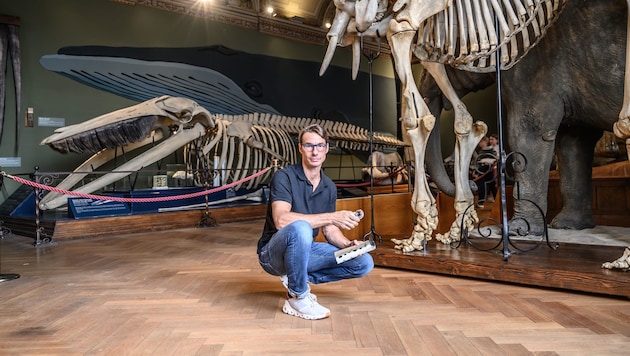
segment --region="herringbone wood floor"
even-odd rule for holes
[[[382,268],[376,268],[368,277],[312,287],[321,302],[332,310],[331,319],[308,321],[282,314],[283,288],[277,277],[266,275],[257,264],[255,246],[263,221],[227,224],[215,228],[178,230],[166,232],[65,241],[51,247],[33,248],[32,239],[15,236],[2,240],[0,273],[20,273],[21,279],[0,283],[0,355],[140,355],[253,355],[270,354],[315,355],[330,354],[361,355],[620,355],[630,351],[630,301],[625,300]]]

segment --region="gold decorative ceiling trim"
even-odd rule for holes
[[[138,5],[190,16],[207,19],[216,22],[240,27],[283,38],[324,46],[328,44],[326,37],[327,29],[279,17],[273,17],[259,12],[259,0],[224,0],[225,5],[216,2],[203,4],[195,0],[112,0],[110,1],[133,6]],[[366,50],[378,51],[376,42],[369,40],[364,43]],[[387,42],[382,42],[380,50],[381,54],[389,55],[390,51]]]
[[[290,39],[295,39],[307,42],[321,45],[326,43],[326,30],[292,21],[260,14],[258,12],[251,3],[244,1],[239,1],[239,7],[214,3],[204,6],[193,1],[189,1],[191,5],[185,6],[184,1],[154,0],[110,0],[112,1],[128,5],[139,5],[185,15],[208,19],[217,22],[236,26]],[[237,2],[228,2],[228,4],[233,3]]]
[[[289,23],[285,19],[285,21],[261,17],[259,23],[259,32],[267,34],[292,39],[299,40],[305,42],[326,46],[328,42],[326,36],[327,31],[321,30],[315,30],[302,25],[303,26],[298,26],[297,24]]]

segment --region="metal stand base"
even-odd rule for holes
[[[9,273],[3,273],[5,274],[0,274],[0,283],[12,280],[18,279],[20,276],[19,274]]]

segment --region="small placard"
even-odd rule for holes
[[[168,176],[166,175],[157,175],[153,176],[153,189],[168,189]]]
[[[128,204],[109,200],[97,200],[89,198],[69,198],[68,201],[70,217],[76,219],[98,217],[124,215],[130,215],[131,213]]]
[[[21,157],[0,157],[0,167],[12,167],[17,168],[21,167]]]
[[[65,125],[65,118],[45,117],[38,117],[38,126],[43,127],[64,127]]]

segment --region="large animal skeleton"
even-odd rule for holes
[[[411,60],[412,54],[419,59],[426,70],[434,77],[440,88],[453,105],[455,113],[454,129],[456,136],[455,161],[455,201],[456,219],[447,235],[436,237],[445,244],[458,240],[462,226],[469,229],[478,221],[475,211],[466,209],[472,205],[473,195],[468,183],[468,167],[474,148],[488,130],[484,122],[475,122],[451,86],[444,69],[444,64],[471,71],[487,72],[496,70],[496,52],[500,54],[501,69],[510,69],[541,39],[560,14],[567,0],[395,0],[335,0],[337,12],[328,34],[329,45],[319,74],[324,73],[332,58],[336,46],[353,45],[353,75],[359,69],[361,36],[376,37],[387,37],[395,63],[395,69],[402,84],[401,119],[403,129],[415,152],[415,167],[422,167],[427,140],[435,119],[417,90],[412,73]],[[412,206],[418,215],[412,236],[404,240],[394,240],[396,247],[406,252],[422,249],[424,242],[430,238],[437,221],[435,202],[423,174],[416,174]],[[614,127],[615,134],[622,138],[630,138],[630,94],[626,92],[619,120]],[[625,89],[630,88],[630,74],[626,70]],[[630,53],[626,53],[626,68],[630,68]],[[495,31],[495,18],[499,30]],[[630,40],[626,46],[630,50]]]
[[[190,159],[187,163],[190,172],[218,172],[220,185],[241,180],[257,170],[268,167],[275,159],[281,164],[290,164],[299,161],[294,139],[303,127],[316,123],[324,127],[339,148],[351,151],[370,151],[370,133],[366,130],[350,124],[317,119],[295,118],[272,114],[225,115],[211,113],[190,99],[180,97],[162,96],[136,105],[109,113],[78,124],[58,129],[41,143],[61,152],[96,152],[55,187],[61,190],[70,190],[88,174],[114,158],[120,146],[127,152],[149,145],[154,146],[118,167],[111,172],[73,190],[74,193],[92,193],[141,169],[150,165],[182,148]],[[40,202],[40,209],[54,209],[66,204],[68,196],[57,192],[49,192]],[[375,149],[403,147],[405,143],[382,134],[372,133],[371,140]],[[260,184],[269,177],[270,172],[247,182],[248,190]],[[208,184],[208,178],[197,175],[197,184]]]

